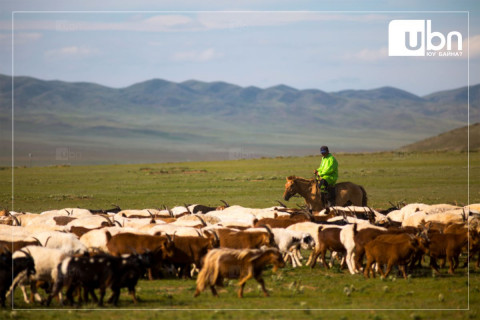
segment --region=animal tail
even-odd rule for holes
[[[198,275],[196,280],[197,290],[201,292],[208,286],[215,285],[218,276],[219,270],[219,261],[220,255],[218,250],[212,250],[205,256],[205,260],[203,266]]]
[[[363,186],[359,186],[362,192],[362,206],[365,207],[367,206],[367,203],[368,199],[367,194]]]

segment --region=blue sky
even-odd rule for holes
[[[284,84],[300,89],[314,88],[329,91],[349,89],[369,89],[385,86],[393,86],[421,95],[467,85],[468,71],[467,48],[470,43],[470,84],[480,83],[480,4],[476,1],[394,1],[184,1],[162,1],[161,4],[143,1],[104,1],[100,4],[93,1],[71,2],[59,1],[1,1],[0,6],[0,74],[12,74],[11,24],[14,16],[14,74],[69,81],[87,81],[113,87],[123,87],[155,77],[177,82],[193,79],[204,81],[224,81],[244,86],[252,85],[264,88],[280,84]],[[397,19],[432,19],[432,30],[446,34],[452,30],[459,31],[463,35],[464,53],[463,57],[388,57],[388,23]],[[404,11],[470,11],[470,29],[468,29],[467,13],[413,13]]]

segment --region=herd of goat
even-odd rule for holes
[[[231,206],[224,202],[223,206],[186,205],[168,209],[122,210],[118,207],[107,210],[94,210],[71,208],[35,213],[0,211],[0,304],[5,307],[7,299],[12,299],[16,287],[20,288],[26,303],[37,301],[49,305],[54,297],[63,305],[64,293],[69,304],[88,302],[90,298],[102,306],[107,289],[112,290],[108,302],[117,305],[121,288],[127,288],[136,304],[135,286],[141,277],[152,279],[169,276],[192,278],[196,275],[196,297],[207,288],[217,296],[215,287],[222,284],[225,278],[238,280],[238,296],[243,297],[243,289],[248,279],[253,278],[259,282],[264,294],[268,295],[261,272],[270,264],[276,269],[284,267],[288,262],[294,268],[304,265],[300,249],[311,251],[306,265],[314,268],[318,261],[326,268],[331,267],[336,258],[351,274],[362,273],[366,277],[375,276],[375,270],[385,278],[396,265],[405,278],[415,268],[421,267],[425,256],[429,256],[430,266],[435,272],[439,272],[438,260],[443,264],[449,263],[449,273],[454,273],[459,264],[459,256],[468,252],[468,260],[480,252],[480,203],[462,207],[445,204],[430,205],[418,203],[378,210],[367,207],[332,207],[320,212],[310,212],[306,209],[288,208],[281,203],[274,207],[259,209]],[[44,290],[47,295],[42,297],[38,289]]]

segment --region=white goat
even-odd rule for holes
[[[26,289],[26,285],[30,284],[31,291],[31,295],[35,297],[35,300],[42,302],[42,298],[38,293],[36,289],[36,281],[43,281],[54,284],[57,278],[57,267],[64,258],[68,256],[66,252],[61,250],[36,246],[28,246],[19,251],[15,251],[12,258],[25,257],[26,255],[22,250],[30,254],[34,260],[36,273],[30,276],[30,279],[25,279],[20,282],[19,285],[21,289],[26,303],[30,303],[30,300],[27,295]]]

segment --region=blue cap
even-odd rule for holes
[[[323,156],[323,154],[328,154],[329,152],[329,150],[327,146],[323,146],[320,148],[320,152]]]

